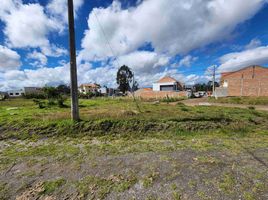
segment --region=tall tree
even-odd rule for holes
[[[116,77],[117,83],[120,86],[118,87],[120,91],[124,94],[128,91],[130,90],[130,83],[133,79],[133,74],[129,67],[125,65],[121,66],[117,73],[117,79]]]

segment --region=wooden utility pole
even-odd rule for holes
[[[70,69],[71,97],[71,114],[72,118],[74,121],[78,121],[79,119],[79,112],[78,93],[77,74],[76,55],[75,37],[74,18],[73,4],[73,0],[68,0],[68,9],[69,29],[69,37],[70,57]]]

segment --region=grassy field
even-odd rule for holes
[[[268,135],[268,113],[247,109],[198,106],[199,107],[188,107],[180,103],[176,105],[165,103],[139,102],[137,104],[130,100],[124,99],[104,99],[80,100],[81,122],[74,123],[69,120],[69,108],[60,108],[56,106],[40,109],[31,100],[17,99],[0,102],[0,199],[151,199],[267,199]]]
[[[214,98],[209,98],[209,100],[210,102],[219,103],[239,104],[250,105],[268,105],[268,97],[223,97],[221,98],[216,99]]]

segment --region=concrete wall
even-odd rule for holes
[[[171,91],[159,91],[145,90],[141,89],[137,91],[136,90],[135,95],[136,97],[144,99],[162,99],[167,97],[167,96],[171,98],[188,97],[188,92],[186,91],[173,92]]]
[[[219,88],[215,88],[215,93],[212,95],[215,96],[216,98],[219,97],[227,97],[228,95],[228,89],[224,87],[217,87]]]
[[[24,94],[25,94],[24,90],[20,89],[22,90],[12,90],[8,91],[9,98],[10,97],[20,97]]]

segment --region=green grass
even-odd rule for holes
[[[182,104],[156,104],[149,102],[138,101],[140,111],[131,99],[110,99],[100,98],[80,101],[81,121],[73,123],[70,119],[70,108],[58,108],[57,106],[40,109],[30,100],[16,99],[0,102],[0,172],[8,177],[12,177],[13,170],[17,167],[22,167],[21,172],[13,176],[21,182],[23,190],[15,190],[20,192],[28,188],[28,184],[35,180],[40,180],[40,177],[46,177],[43,183],[44,190],[41,195],[52,195],[59,194],[63,191],[70,189],[70,187],[85,199],[95,198],[102,199],[111,193],[116,194],[125,192],[137,185],[149,190],[164,180],[172,181],[184,175],[182,170],[185,166],[194,170],[200,169],[199,173],[208,174],[209,171],[225,166],[222,155],[236,157],[248,150],[253,152],[267,148],[268,140],[268,113],[250,109],[196,106],[198,107],[189,107]],[[183,195],[183,188],[196,191],[198,197],[206,200],[208,193],[198,187],[199,181],[194,177],[189,176],[183,185],[173,186],[170,194],[175,199],[181,199]],[[234,186],[237,180],[230,171],[223,171],[213,185],[224,194],[232,195]],[[255,195],[266,190],[263,181],[252,182],[243,179],[244,189],[241,193],[245,199],[251,199],[251,189]],[[190,158],[188,164],[173,158],[169,154],[181,152],[193,152],[197,155]],[[8,180],[4,179],[7,184],[0,184],[0,198],[7,199],[10,187]],[[69,171],[61,172],[59,180],[54,178],[47,171],[57,166]],[[144,156],[152,154],[161,156],[154,158],[159,165],[142,160]],[[129,155],[139,163],[137,168],[128,160],[124,161]],[[263,176],[249,171],[249,177],[258,175],[254,180],[264,180]],[[173,167],[165,174],[161,173],[165,167]],[[127,170],[115,171],[122,166],[126,166]],[[210,155],[211,152],[218,152],[220,156],[216,155]],[[93,169],[92,173],[88,173],[87,169]],[[242,157],[251,161],[251,157]],[[107,159],[104,163],[100,159]],[[94,175],[95,169],[99,172]],[[226,168],[232,168],[232,164]],[[114,157],[118,159],[109,159]],[[136,156],[140,157],[140,161]]]
[[[229,173],[227,174],[225,174],[221,181],[219,185],[219,188],[224,192],[228,194],[230,194],[234,192],[234,188],[236,183],[236,181],[233,175]]]
[[[213,98],[209,98],[210,103],[211,102],[218,103],[224,103],[237,104],[254,105],[268,105],[268,97],[222,97],[224,98],[219,98],[217,99]]]
[[[268,114],[264,112],[260,112],[253,110],[234,108],[207,107],[203,106],[195,107],[188,107],[180,104],[176,106],[172,105],[153,104],[148,102],[138,102],[142,112],[139,112],[137,106],[133,101],[126,99],[101,99],[81,100],[79,104],[83,105],[80,109],[82,122],[74,123],[70,120],[70,108],[64,108],[52,107],[50,108],[40,109],[30,100],[16,99],[0,102],[0,124],[4,133],[0,136],[5,138],[10,137],[24,139],[30,137],[35,137],[65,135],[104,135],[108,132],[110,135],[131,136],[137,137],[145,135],[149,133],[175,133],[182,135],[200,134],[218,130],[223,130],[228,133],[250,132],[258,127],[258,129],[267,130],[267,126],[264,122],[268,122]],[[256,118],[260,123],[256,122]]]
[[[125,178],[119,175],[117,176],[113,175],[108,178],[104,178],[88,176],[85,177],[81,180],[76,183],[76,186],[80,195],[83,197],[95,198],[100,199],[104,199],[108,193],[113,192],[111,191],[118,192],[123,192],[128,189],[137,182],[135,177]]]
[[[40,193],[43,194],[51,194],[55,191],[60,187],[66,183],[66,180],[62,178],[60,178],[58,179],[49,181],[45,181],[43,184],[44,190]]]

